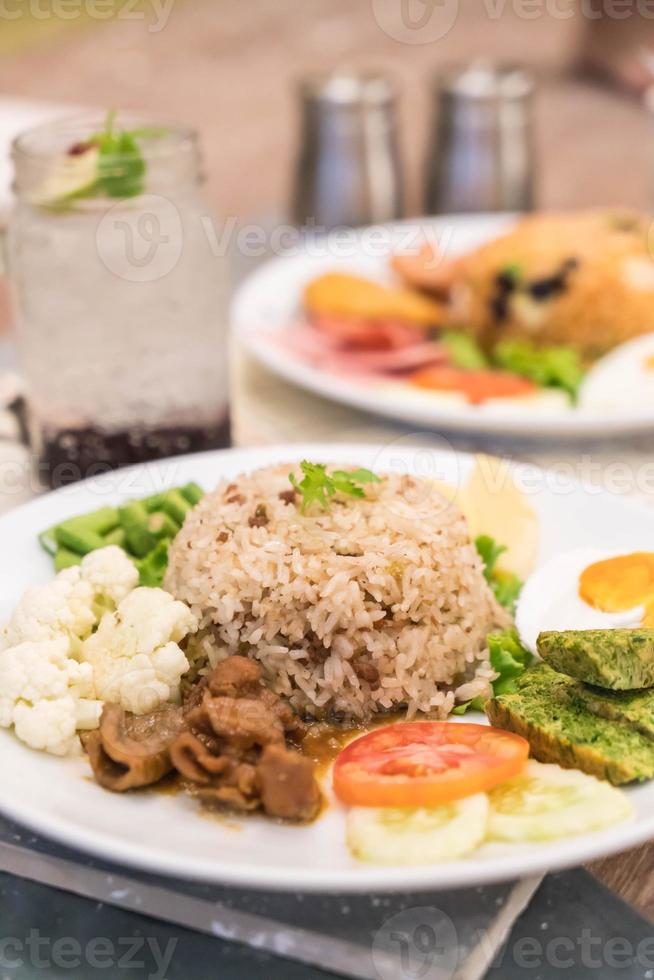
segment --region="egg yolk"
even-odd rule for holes
[[[587,567],[581,574],[579,582],[579,596],[590,605],[605,612],[622,612],[641,605],[645,605],[645,614],[641,624],[648,627],[654,627],[654,553],[638,552],[600,561]]]

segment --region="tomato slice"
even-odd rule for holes
[[[517,375],[497,370],[467,370],[446,366],[429,366],[416,371],[409,379],[416,386],[433,390],[457,392],[465,396],[471,404],[480,404],[491,398],[518,397],[533,394],[537,389],[534,383]]]
[[[350,743],[336,758],[333,775],[334,791],[340,800],[348,805],[379,807],[430,807],[488,790],[519,773],[525,765],[529,754],[529,742],[516,734],[482,725],[446,722],[412,722],[395,724],[378,729]]]

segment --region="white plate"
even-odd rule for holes
[[[424,237],[424,228],[444,245],[447,256],[461,254],[502,233],[515,222],[515,215],[454,215],[403,222],[393,225],[348,232],[341,242],[336,233],[325,243],[312,242],[264,264],[246,280],[233,298],[230,320],[235,336],[256,359],[275,374],[299,386],[337,402],[413,424],[441,430],[523,435],[536,438],[587,438],[633,433],[654,428],[654,408],[640,407],[623,411],[594,411],[541,405],[529,408],[516,402],[503,405],[499,399],[488,405],[477,406],[448,401],[443,396],[403,383],[390,383],[385,379],[361,382],[350,377],[342,377],[322,369],[279,343],[280,333],[299,319],[301,293],[306,283],[328,271],[344,271],[382,281],[393,281],[388,259],[396,247],[406,247]]]
[[[431,889],[482,884],[582,863],[643,842],[654,835],[654,782],[628,791],[638,814],[632,822],[598,833],[538,846],[493,846],[466,860],[416,868],[375,868],[352,860],[345,845],[344,811],[335,802],[309,827],[282,826],[260,817],[214,817],[202,812],[192,799],[149,791],[128,795],[110,794],[92,781],[85,759],[60,760],[28,749],[6,730],[0,730],[2,777],[0,811],[65,844],[110,860],[158,873],[262,888],[349,891]],[[52,577],[51,562],[36,543],[37,532],[68,516],[193,479],[211,489],[219,479],[275,462],[300,458],[357,464],[379,470],[408,471],[455,483],[466,476],[474,461],[468,456],[399,447],[299,445],[257,450],[236,450],[190,456],[118,472],[44,496],[0,518],[0,593],[8,611],[28,585]],[[591,488],[550,484],[546,472],[518,466],[515,473],[526,484],[541,521],[541,561],[574,546],[634,549],[654,548],[654,513]]]

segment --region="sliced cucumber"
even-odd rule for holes
[[[577,770],[568,770],[552,764],[543,764],[530,760],[520,775],[489,792],[490,810],[487,839],[515,842],[533,842],[586,833],[620,822],[630,817],[633,811],[630,803],[622,792],[609,784]]]
[[[480,793],[470,797],[434,808],[379,808],[355,807],[348,812],[346,838],[352,854],[360,860],[383,865],[418,865],[453,860],[471,852],[483,841],[486,833],[488,810],[488,800],[486,794]]]

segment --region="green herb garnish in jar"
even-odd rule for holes
[[[42,206],[56,210],[64,210],[73,205],[75,201],[97,197],[125,199],[144,193],[147,166],[140,144],[142,139],[159,138],[166,135],[167,129],[152,127],[141,127],[130,129],[121,129],[116,126],[116,110],[110,110],[107,114],[103,130],[91,134],[88,138],[69,147],[65,157],[57,163],[55,172],[49,179],[43,192],[40,196]]]
[[[91,143],[98,147],[98,168],[97,191],[113,198],[127,198],[135,196],[143,192],[145,184],[146,165],[133,131],[115,129],[115,111],[110,111],[107,116],[104,130],[91,137]]]
[[[381,482],[379,477],[368,469],[360,468],[351,471],[335,470],[328,474],[326,465],[303,460],[299,465],[303,475],[303,480],[298,480],[293,473],[289,473],[289,480],[294,488],[302,495],[301,509],[303,513],[315,502],[324,510],[329,510],[331,499],[337,493],[356,498],[365,498],[364,485]]]

